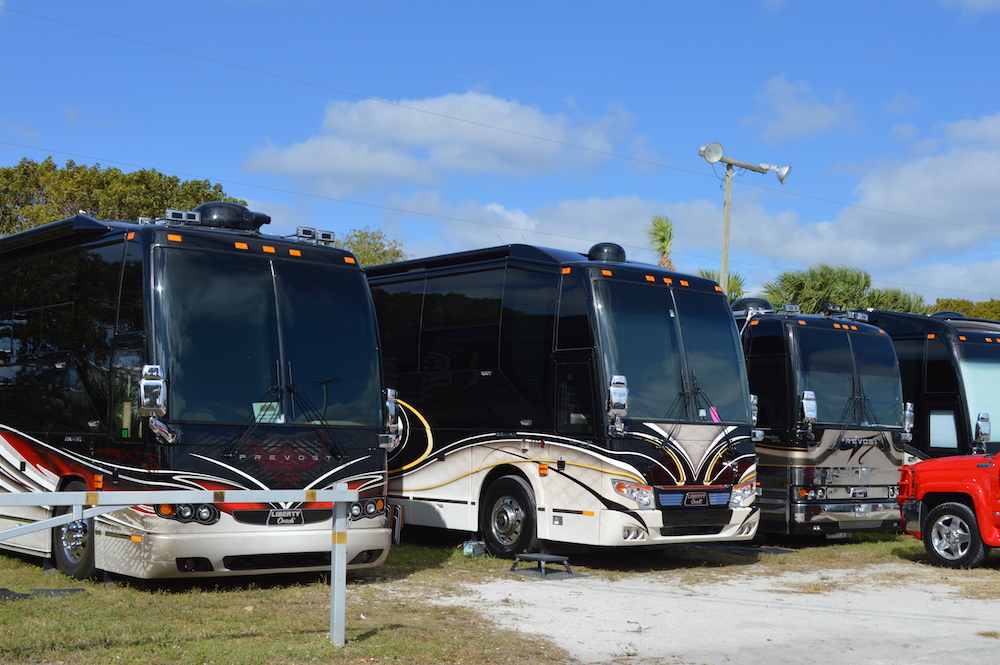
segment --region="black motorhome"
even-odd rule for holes
[[[349,566],[377,565],[386,558],[390,537],[385,498],[388,407],[381,382],[374,315],[365,276],[350,253],[302,239],[317,234],[306,228],[293,239],[264,235],[258,229],[270,218],[231,203],[213,202],[189,211],[169,211],[163,220],[102,221],[82,214],[0,239],[0,445],[0,483],[4,492],[32,492],[157,489],[328,489],[344,482],[360,492],[347,536]],[[138,506],[0,542],[5,548],[52,558],[65,573],[84,578],[97,568],[140,578],[229,575],[330,569],[331,504],[307,503],[298,505],[224,504]],[[0,508],[0,529],[51,517],[52,508]]]
[[[941,312],[930,316],[882,310],[868,310],[845,313],[854,320],[864,321],[884,329],[893,340],[899,362],[904,398],[915,404],[916,418],[913,440],[906,450],[915,460],[938,457],[1000,451],[1000,439],[991,434],[990,414],[1000,414],[1000,322],[966,317],[956,312]]]
[[[480,533],[489,550],[498,555],[515,555],[547,544],[620,547],[703,541],[750,540],[756,531],[755,472],[751,408],[742,353],[727,299],[716,282],[627,261],[621,246],[598,244],[587,254],[523,245],[510,245],[367,268],[379,323],[386,379],[399,391],[401,443],[390,457],[390,500],[405,506],[406,523]]]
[[[877,327],[824,315],[801,315],[795,307],[775,311],[765,300],[751,298],[738,301],[733,305],[746,356],[750,389],[758,398],[758,427],[764,435],[757,445],[760,494],[756,502],[761,511],[760,531],[769,533],[815,535],[864,530],[899,530],[900,522],[896,496],[904,443],[910,438],[913,405],[904,405],[895,353],[890,337]]]

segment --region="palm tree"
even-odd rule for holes
[[[787,304],[799,304],[803,313],[819,313],[824,303],[831,303],[839,305],[845,309],[864,308],[865,299],[871,288],[871,277],[866,271],[842,266],[832,266],[821,264],[805,270],[787,270],[780,273],[775,281],[765,284],[763,291],[766,299],[777,307]]]
[[[674,235],[672,222],[668,217],[656,215],[652,217],[650,227],[647,231],[647,236],[649,240],[650,246],[660,257],[658,264],[659,266],[672,271],[677,270],[669,256]]]
[[[738,273],[730,271],[727,276],[728,285],[724,285],[724,289],[731,304],[745,295],[746,278]],[[718,282],[720,277],[719,271],[706,269],[698,269],[696,274],[701,277]]]

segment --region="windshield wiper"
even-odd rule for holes
[[[227,450],[223,453],[223,457],[228,458],[234,458],[250,438],[253,433],[266,416],[267,411],[261,411],[261,414],[251,414],[245,422],[250,425],[244,428]],[[269,388],[265,394],[262,404],[278,404],[281,392],[280,386],[274,385]]]
[[[322,412],[310,399],[307,393],[294,383],[289,383],[287,390],[291,394],[293,403],[303,414],[309,423],[326,427],[317,427],[315,431],[329,452],[337,459],[343,459],[344,455],[337,443],[326,419],[325,406]],[[291,363],[288,363],[288,374],[290,382],[292,374]],[[326,394],[326,386],[324,382],[324,397]]]

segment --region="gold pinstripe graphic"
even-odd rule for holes
[[[411,405],[402,400],[397,399],[397,403],[400,404],[414,414],[419,419],[423,426],[426,434],[427,442],[426,450],[414,461],[398,469],[390,470],[389,474],[395,474],[412,468],[421,462],[429,456],[433,447],[433,436],[429,424],[423,416]]]
[[[653,444],[672,459],[678,472],[679,476],[675,481],[678,486],[686,484],[686,475],[684,466],[671,449],[667,446],[665,442],[653,437],[640,432],[629,432],[633,437],[640,438]]]
[[[419,488],[407,488],[405,492],[415,492],[424,491],[441,487],[466,477],[497,466],[511,465],[511,461],[502,461],[496,463],[480,467],[476,469],[459,475],[438,484]],[[616,469],[611,471],[594,466],[578,463],[566,462],[566,466],[570,466],[593,470],[608,475],[622,476],[636,481],[642,484],[647,484],[645,480],[633,474]],[[543,463],[553,465],[557,464],[558,460],[552,459],[536,459],[518,459],[515,463]]]

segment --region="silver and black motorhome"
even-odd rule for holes
[[[544,547],[642,547],[687,542],[748,540],[755,534],[758,516],[754,501],[756,479],[751,406],[742,351],[726,298],[716,282],[627,261],[622,247],[605,242],[585,254],[526,245],[508,245],[366,268],[378,317],[386,378],[399,391],[401,442],[390,458],[390,500],[405,507],[406,524],[479,533],[491,553],[510,556]]]
[[[0,486],[3,492],[127,490],[328,489],[342,482],[359,491],[346,538],[349,566],[377,565],[385,559],[390,541],[385,445],[391,445],[373,309],[364,274],[350,253],[303,239],[317,236],[310,228],[288,239],[259,233],[269,218],[232,203],[212,202],[156,220],[104,221],[82,214],[0,239]],[[67,574],[84,578],[97,569],[142,578],[233,575],[330,569],[331,504],[306,503],[293,505],[223,504],[138,506],[0,542],[5,548],[50,557]],[[51,517],[51,508],[0,508],[0,529]]]
[[[732,304],[747,361],[750,389],[758,398],[758,427],[764,436],[757,444],[761,531],[766,533],[815,535],[864,530],[897,530],[900,525],[896,495],[904,444],[911,436],[912,405],[905,405],[892,340],[882,329],[860,322],[835,318],[829,314],[802,315],[794,305],[778,311],[761,298],[747,298]]]
[[[942,312],[926,315],[880,310],[867,310],[844,313],[853,320],[867,322],[885,330],[892,339],[899,362],[904,398],[914,403],[917,416],[913,439],[907,446],[907,453],[915,460],[955,455],[966,455],[984,452],[1000,452],[1000,437],[991,433],[990,415],[1000,414],[1000,322],[966,317],[956,312]]]

